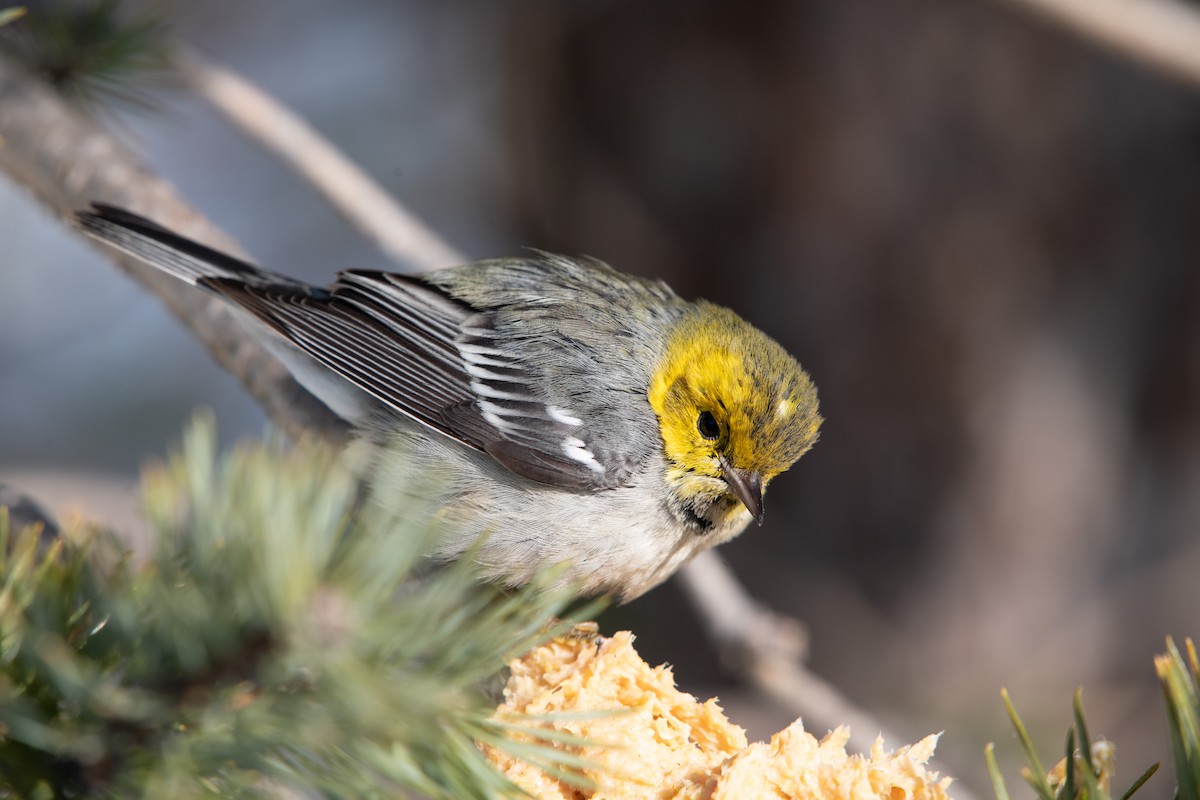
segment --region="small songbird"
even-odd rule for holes
[[[343,270],[328,289],[303,283],[212,250],[124,210],[98,205],[75,220],[82,231],[229,302],[303,386],[349,423],[357,435],[348,450],[375,498],[384,499],[436,472],[439,512],[451,523],[432,557],[453,560],[470,549],[484,578],[514,587],[529,582],[537,570],[557,563],[583,593],[613,593],[626,602],[660,583],[698,552],[731,539],[763,515],[763,495],[769,483],[814,445],[820,424],[815,386],[783,347],[727,309],[704,301],[685,302],[663,283],[622,274],[595,260],[548,255],[490,260],[413,276],[374,271]]]

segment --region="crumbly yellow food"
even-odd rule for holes
[[[728,721],[714,698],[703,703],[676,689],[669,666],[650,667],[635,653],[632,635],[624,631],[609,639],[578,636],[557,639],[513,662],[503,704],[496,710],[496,719],[512,722],[515,715],[561,715],[541,725],[546,729],[571,735],[587,745],[542,738],[541,743],[569,753],[590,765],[581,771],[591,788],[582,788],[553,776],[496,748],[484,747],[489,757],[512,781],[540,800],[744,800],[829,799],[945,800],[950,780],[925,769],[938,739],[935,735],[889,754],[878,739],[869,756],[846,754],[847,729],[839,728],[818,741],[797,721],[764,743],[747,744],[744,730]],[[537,741],[535,734],[513,733],[515,741]]]

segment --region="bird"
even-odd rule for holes
[[[435,501],[446,528],[427,555],[439,562],[471,556],[482,580],[517,588],[554,565],[580,595],[606,594],[626,603],[658,585],[699,552],[732,539],[763,516],[767,486],[814,445],[821,425],[816,389],[809,375],[781,345],[728,309],[704,300],[684,300],[661,281],[626,275],[597,260],[534,252],[524,257],[492,259],[413,275],[371,270],[341,270],[327,288],[302,282],[206,247],[135,213],[98,203],[73,217],[81,231],[221,299],[298,381],[355,431],[346,453],[374,502],[385,502],[436,473]]]

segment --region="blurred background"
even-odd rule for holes
[[[808,624],[812,667],[907,741],[944,729],[939,754],[955,774],[984,795],[982,744],[994,739],[1010,764],[1018,757],[998,695],[1006,685],[1046,751],[1057,752],[1069,719],[1071,691],[1082,685],[1092,733],[1116,740],[1120,786],[1168,753],[1152,659],[1166,636],[1200,635],[1200,95],[1004,4],[977,0],[765,0],[751,5],[701,0],[451,3],[369,0],[236,3],[157,3],[177,34],[291,106],[453,244],[474,257],[520,254],[526,246],[590,256],[732,307],[791,349],[817,381],[826,422],[819,445],[771,488],[766,522],[721,551],[761,601]],[[138,466],[167,450],[197,406],[215,408],[225,442],[262,433],[266,421],[251,400],[149,296],[7,181],[0,184],[0,476],[60,504],[132,511]],[[300,181],[183,91],[162,92],[157,114],[114,114],[113,124],[150,163],[265,266],[322,283],[338,269],[389,266]],[[790,722],[790,714],[729,685],[677,588],[668,584],[602,620],[605,630],[632,628],[647,661],[670,661],[684,690],[724,698],[733,718],[760,738]],[[1165,797],[1170,779],[1158,777],[1146,791]]]

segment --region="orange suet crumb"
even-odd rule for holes
[[[714,699],[702,703],[675,688],[669,667],[650,667],[635,653],[632,634],[623,631],[610,639],[572,636],[556,639],[513,662],[503,704],[496,710],[496,719],[532,724],[513,715],[564,715],[540,726],[576,737],[587,744],[555,743],[551,745],[591,765],[581,773],[592,786],[582,789],[491,747],[484,747],[489,757],[512,781],[539,800],[743,800],[829,799],[947,800],[950,781],[925,768],[936,744],[936,735],[889,754],[879,739],[868,756],[846,754],[847,728],[839,728],[818,741],[797,721],[765,743],[748,744],[743,729],[729,722]],[[533,735],[512,734],[517,741],[535,741]]]

